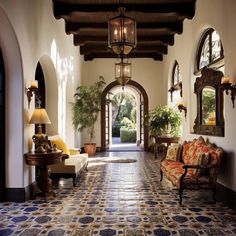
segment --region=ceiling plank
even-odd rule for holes
[[[163,29],[161,28],[167,29],[174,33],[182,34],[183,30],[183,23],[182,21],[179,21],[175,22],[166,22],[146,23],[140,23],[142,22],[137,23],[137,30],[147,29],[148,30],[159,29]],[[81,30],[88,29],[94,30],[99,29],[106,29],[108,28],[108,24],[106,23],[78,23],[66,22],[65,29],[66,33],[69,34],[79,34],[80,29]]]
[[[132,52],[129,54],[129,58],[154,58],[152,59],[162,61],[163,59],[163,55],[156,53],[141,53],[143,52],[137,53]],[[85,61],[89,61],[94,59],[97,58],[117,58],[117,55],[113,53],[89,53],[91,54],[86,54],[84,55],[84,59]]]
[[[138,4],[140,3],[132,4],[122,4],[126,9],[127,15],[130,10],[131,11],[146,13],[164,13],[175,12],[181,15],[183,15],[187,18],[192,19],[194,15],[195,11],[195,0],[186,2],[180,2],[180,1],[172,3],[155,3],[146,1],[146,4]],[[118,5],[113,2],[109,4],[82,4],[76,3],[76,1],[72,4],[73,3],[63,2],[53,0],[54,4],[53,5],[54,16],[58,19],[62,18],[63,16],[71,14],[73,12],[85,12],[89,13],[96,12],[100,12],[101,14],[105,14],[113,12],[117,15],[118,9],[117,11]]]
[[[104,44],[98,43],[100,44],[85,44],[84,46],[80,46],[80,54],[83,55],[91,53],[97,53],[102,52],[111,51],[110,47],[109,49],[107,43],[102,43]],[[164,54],[167,54],[167,46],[147,45],[142,45],[138,44],[136,48],[134,50],[135,53],[142,52],[156,52]]]
[[[141,35],[143,36],[138,36],[137,39],[138,42],[147,41],[156,41],[163,45],[173,45],[174,43],[174,35],[147,35],[149,36]],[[74,45],[76,46],[83,45],[87,42],[108,42],[108,36],[99,36],[81,35],[83,36],[74,35]]]

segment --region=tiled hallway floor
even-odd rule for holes
[[[84,173],[78,180],[77,186],[73,188],[70,180],[60,181],[60,185],[55,189],[57,193],[57,198],[45,202],[39,199],[34,200],[23,203],[0,203],[0,235],[16,235],[33,236],[39,235],[60,236],[64,235],[77,236],[95,236],[99,235],[103,236],[122,235],[130,236],[157,235],[182,235],[186,236],[197,235],[236,235],[236,212],[228,208],[221,203],[212,204],[211,199],[211,192],[206,191],[202,193],[186,191],[184,195],[182,207],[178,205],[178,195],[177,190],[173,188],[166,179],[160,184],[159,167],[159,160],[155,160],[152,153],[139,152],[117,153],[104,153],[99,155],[104,156],[112,156],[116,159],[123,158],[136,159],[136,162],[126,163],[115,163],[105,162],[100,158],[90,158],[89,171]]]

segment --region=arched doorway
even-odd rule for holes
[[[148,128],[146,124],[146,114],[148,114],[148,97],[146,92],[142,86],[138,83],[134,81],[130,80],[127,84],[126,86],[136,90],[140,95],[140,109],[139,107],[140,113],[139,112],[140,116],[139,122],[140,120],[140,128],[139,130],[140,132],[139,137],[140,135],[140,140],[143,144],[144,148],[144,151],[148,151]],[[110,112],[109,111],[109,104],[106,103],[106,100],[111,90],[118,86],[120,86],[118,82],[114,81],[115,82],[110,83],[104,90],[102,94],[101,115],[101,150],[104,151],[108,148],[111,141],[110,138],[109,121],[110,117],[109,116]]]
[[[29,173],[25,163],[22,158],[27,151],[27,145],[22,145],[26,142],[25,140],[24,129],[28,129],[28,125],[25,118],[27,114],[24,109],[24,104],[27,105],[27,99],[24,95],[24,82],[22,56],[15,32],[14,28],[9,20],[9,18],[3,8],[0,7],[0,28],[2,29],[0,35],[0,46],[4,62],[5,74],[4,98],[5,114],[5,126],[4,124],[5,132],[4,140],[5,156],[5,165],[1,165],[5,172],[0,171],[1,178],[4,174],[5,190],[5,200],[8,201],[18,201],[16,202],[24,201],[28,195],[21,193],[26,190],[24,187],[28,185],[29,179],[22,177],[28,173]],[[15,121],[17,116],[17,122]],[[0,150],[3,147],[2,144]]]
[[[1,50],[0,48],[0,148],[0,174],[0,202],[5,200],[5,190],[6,186],[5,169],[5,72],[4,63]]]

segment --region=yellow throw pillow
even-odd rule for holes
[[[66,143],[59,137],[55,138],[54,138],[50,140],[50,141],[52,145],[56,145],[57,148],[63,151],[64,154],[70,155],[69,149]]]
[[[173,144],[175,145],[170,145],[168,148],[166,156],[166,160],[177,161],[179,161],[179,156],[180,152],[181,144]]]

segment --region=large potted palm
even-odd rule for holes
[[[95,135],[95,131],[94,127],[96,120],[97,122],[99,112],[101,109],[101,95],[105,85],[106,84],[104,78],[100,75],[99,80],[99,81],[94,84],[90,86],[80,86],[76,89],[76,93],[74,94],[75,100],[74,104],[73,102],[72,105],[72,114],[73,112],[72,118],[73,124],[75,129],[79,131],[85,130],[86,128],[89,135],[89,143],[84,143],[84,147],[85,151],[89,156],[93,156],[96,152],[96,145],[93,141]]]

